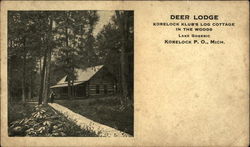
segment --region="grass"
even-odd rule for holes
[[[100,123],[114,128],[127,133],[131,135],[133,135],[133,108],[131,107],[121,107],[119,100],[116,96],[111,98],[104,98],[81,100],[72,100],[56,101],[56,103],[60,104],[70,109],[75,112],[84,116],[90,119]]]
[[[74,136],[78,137],[81,136],[88,137],[92,137],[99,136],[96,134],[88,130],[83,130],[73,122],[69,120],[64,116],[56,111],[52,108],[47,105],[40,105],[20,103],[11,103],[13,104],[9,104],[8,115],[8,123],[9,129],[8,127],[9,136],[41,136],[45,137],[54,136],[60,137],[61,136],[67,137],[68,136]]]

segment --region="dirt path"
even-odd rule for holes
[[[130,137],[132,136],[128,134],[115,129],[105,125],[98,123],[83,116],[74,112],[67,108],[58,104],[54,103],[49,103],[50,106],[64,115],[69,119],[74,122],[83,129],[88,130],[94,131],[98,136],[103,137]]]

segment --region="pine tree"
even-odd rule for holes
[[[112,71],[114,75],[116,75],[117,80],[118,90],[121,94],[121,103],[125,105],[128,98],[133,99],[133,49],[134,51],[133,44],[133,11],[116,11],[116,12],[112,19],[113,21],[104,27],[99,34],[98,32],[96,43],[96,51],[100,60],[105,63],[108,67],[110,71]]]
[[[16,96],[18,94],[14,91],[19,91],[21,86],[21,93],[22,101],[25,102],[27,98],[26,97],[30,98],[32,94],[32,90],[31,88],[33,81],[29,77],[36,73],[36,63],[38,58],[39,58],[37,53],[39,49],[40,43],[39,39],[39,34],[37,31],[36,18],[37,12],[32,12],[24,11],[20,12],[16,11],[8,11],[8,44],[9,42],[8,49],[8,60],[9,78],[8,82],[10,87],[9,90],[9,97]],[[16,63],[20,66],[15,66]],[[15,83],[14,81],[16,78],[16,81]],[[13,84],[17,83],[17,85]],[[18,83],[20,83],[20,87],[19,85]]]
[[[60,68],[65,72],[67,76],[68,88],[68,98],[74,97],[73,90],[74,81],[76,78],[75,68],[82,68],[86,67],[91,63],[90,60],[94,54],[90,53],[93,52],[93,48],[91,45],[94,41],[92,35],[93,29],[95,25],[98,20],[98,17],[95,11],[65,11],[57,15],[56,23],[57,27],[58,38],[57,40],[61,43],[58,43],[58,50],[57,61]]]

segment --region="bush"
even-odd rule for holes
[[[115,98],[105,99],[100,99],[100,98],[90,102],[89,105],[89,106],[96,105],[104,105],[108,106],[119,105],[120,103],[119,99],[116,97]]]
[[[9,136],[47,136],[45,137],[54,136],[97,136],[95,133],[87,130],[83,130],[78,126],[69,120],[61,114],[57,112],[48,106],[46,105],[38,105],[32,108],[33,112],[29,117],[25,117],[12,122],[9,125]]]
[[[29,117],[31,114],[34,108],[35,104],[18,103],[17,103],[9,103],[8,106],[8,124],[10,124],[10,123],[19,119],[26,118],[24,117]]]

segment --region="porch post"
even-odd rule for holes
[[[90,94],[88,93],[90,93],[89,88],[89,83],[88,81],[86,85],[87,85],[86,89],[85,87],[87,96],[88,98]]]

